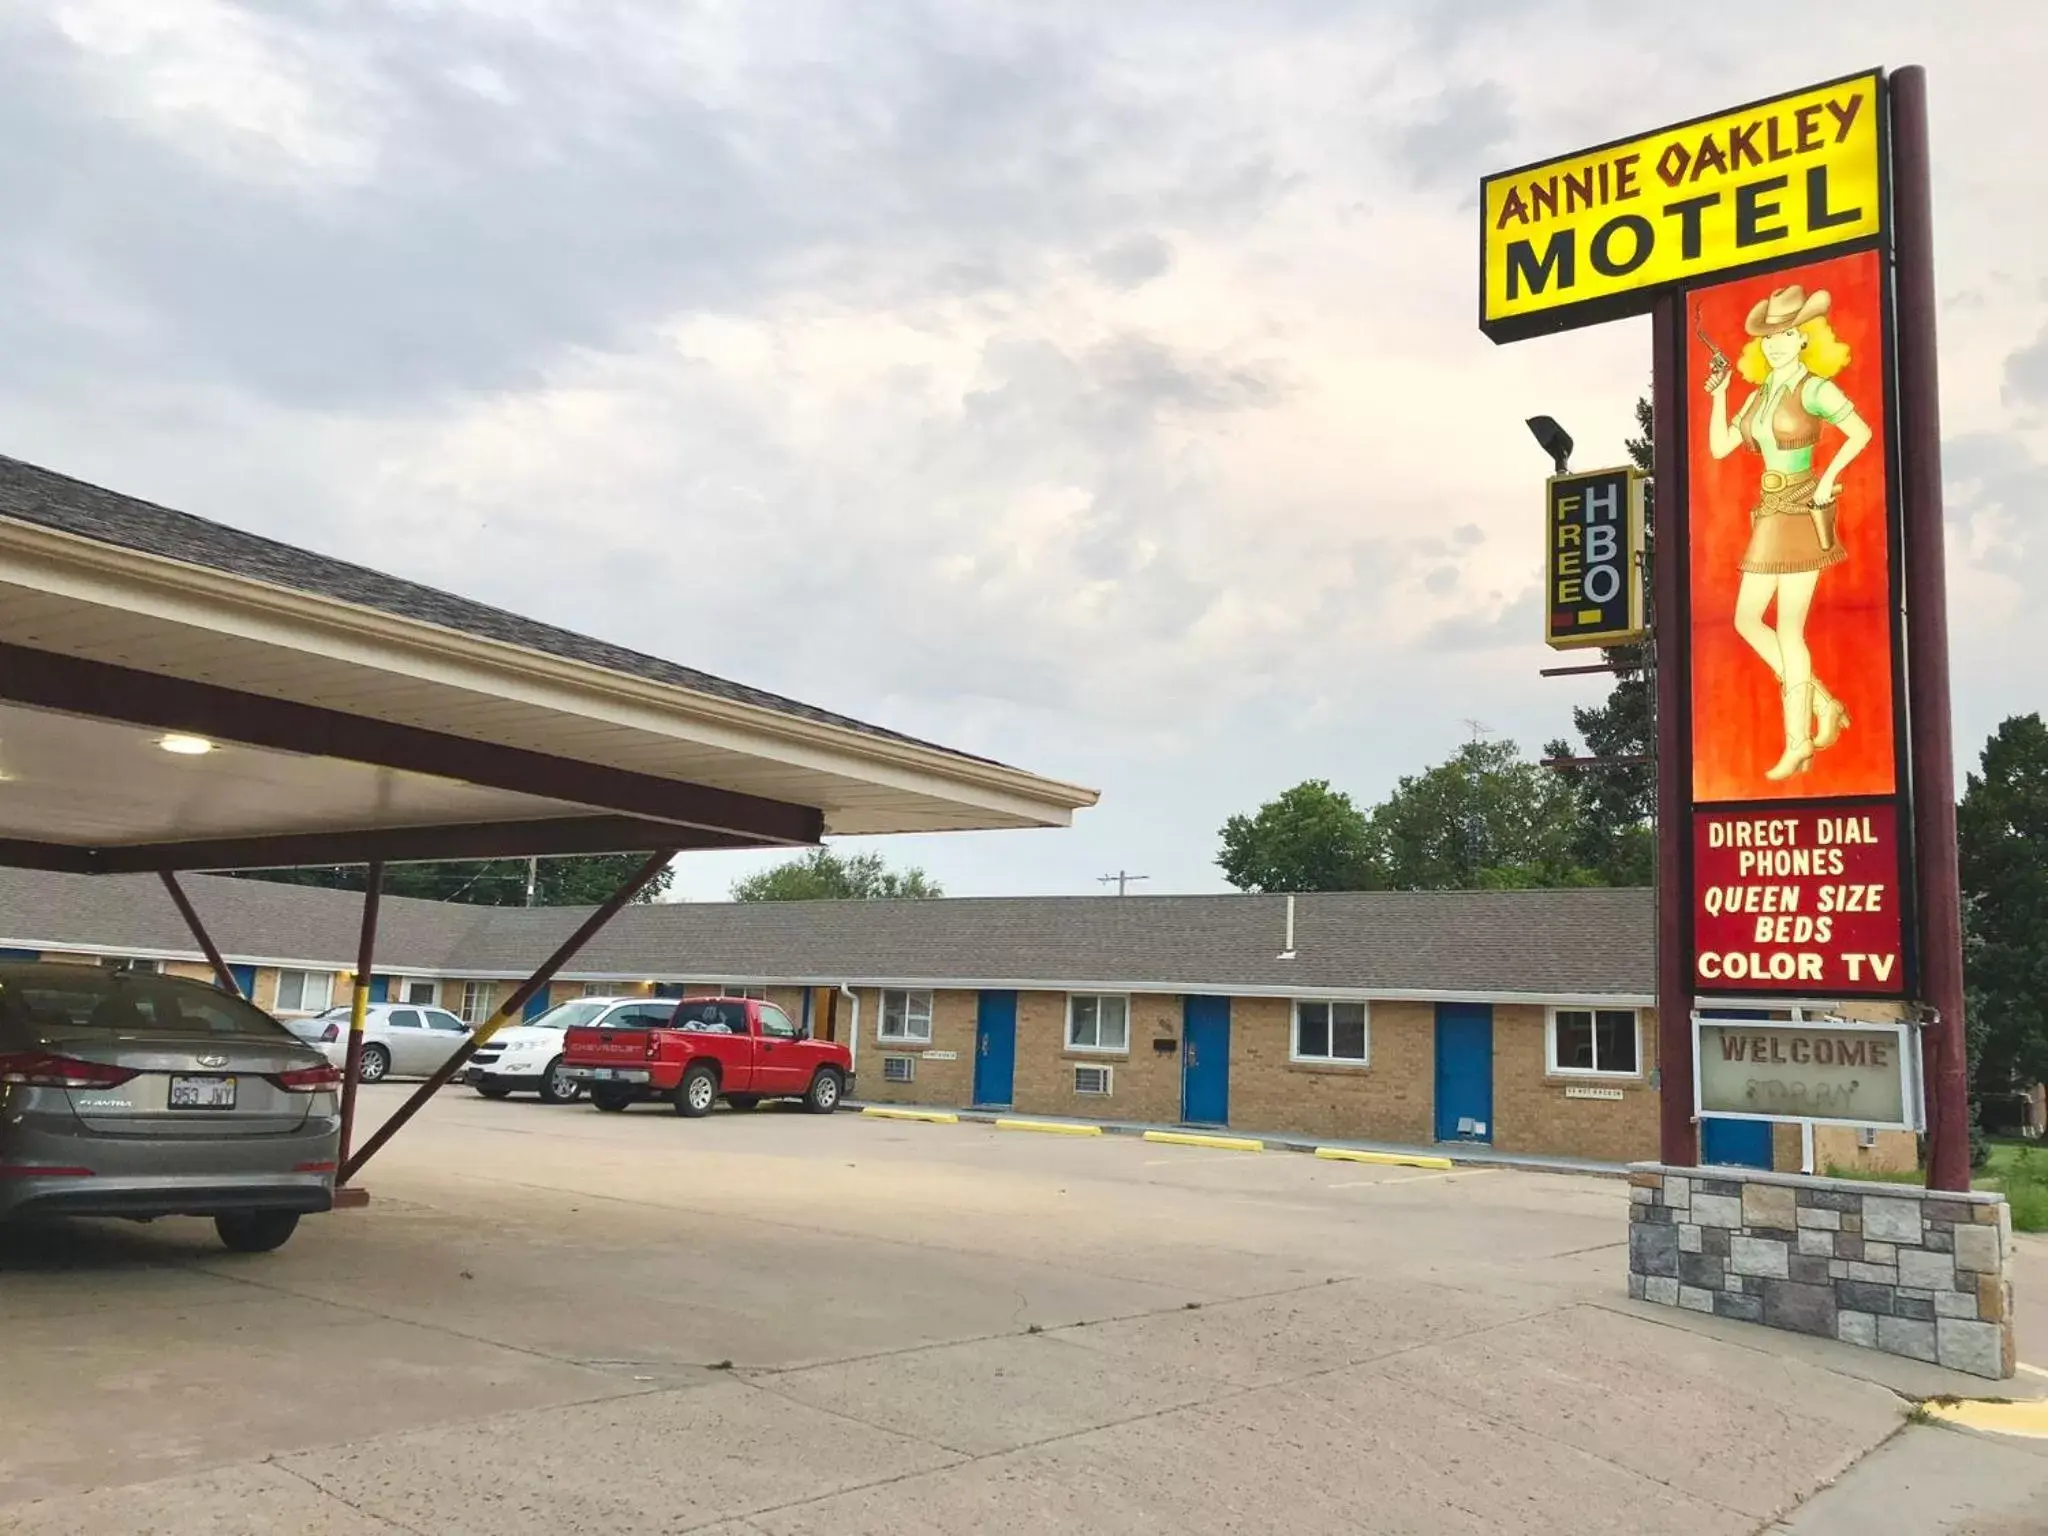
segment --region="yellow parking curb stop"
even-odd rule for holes
[[[959,1115],[952,1113],[890,1108],[875,1106],[865,1106],[861,1112],[867,1117],[941,1124],[959,1124]]]
[[[1104,1132],[1100,1125],[1007,1118],[999,1118],[992,1121],[996,1129],[1076,1136],[1100,1136]]]
[[[1928,1419],[1983,1432],[2027,1438],[2048,1440],[2048,1401],[1997,1401],[1963,1400],[1951,1401],[1929,1400],[1922,1405],[1922,1413]]]
[[[1142,1134],[1145,1141],[1168,1144],[1254,1152],[1261,1152],[1266,1149],[1264,1142],[1256,1139],[1207,1134],[1164,1131],[1147,1131]]]
[[[1388,1153],[1333,1147],[1317,1147],[1314,1154],[1318,1159],[1377,1165],[1403,1166],[1439,1170],[1451,1170],[1454,1166],[1450,1159],[1434,1155]]]

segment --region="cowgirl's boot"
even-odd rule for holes
[[[1814,751],[1813,728],[1813,682],[1786,684],[1782,690],[1784,705],[1783,713],[1786,742],[1784,753],[1776,764],[1765,771],[1765,778],[1780,782],[1811,767]]]
[[[1816,680],[1812,683],[1814,728],[1813,745],[1817,751],[1833,746],[1852,722],[1847,707]]]

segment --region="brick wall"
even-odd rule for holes
[[[1536,1005],[1499,1005],[1494,1008],[1494,1146],[1501,1151],[1582,1157],[1608,1161],[1644,1160],[1657,1155],[1659,1140],[1657,1092],[1649,1085],[1657,1061],[1656,1013],[1646,1008],[1639,1013],[1639,1075],[1631,1077],[1552,1074],[1549,1070],[1548,1010]],[[1619,1090],[1622,1099],[1568,1097],[1569,1088]]]
[[[859,1094],[865,1100],[965,1108],[972,1100],[978,993],[971,990],[938,990],[933,993],[932,1038],[928,1044],[879,1039],[881,993],[875,989],[857,989],[860,1005],[860,1037],[857,1066]],[[884,1056],[916,1057],[915,1081],[905,1084],[884,1081]],[[851,1008],[842,1002],[839,1021],[842,1038],[852,1035]],[[933,1059],[931,1052],[952,1053],[953,1060]]]
[[[1363,1067],[1292,1062],[1293,1002],[1277,998],[1234,998],[1232,1004],[1230,1119],[1233,1126],[1251,1130],[1410,1143],[1429,1142],[1432,1134],[1434,1051],[1433,1009],[1427,1004],[1382,1001],[1369,1006],[1367,1064]]]
[[[1028,991],[1019,993],[1014,1106],[1023,1112],[1170,1122],[1180,1119],[1179,1041],[1183,1006],[1179,995],[1133,994],[1129,997],[1129,1048],[1123,1052],[1073,1051],[1066,1048],[1067,993]],[[1106,1097],[1074,1092],[1074,1066],[1097,1063],[1112,1068],[1112,1093]],[[1154,1049],[1155,1039],[1174,1041],[1174,1048],[1164,1052]]]

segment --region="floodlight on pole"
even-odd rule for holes
[[[1571,435],[1553,418],[1547,415],[1537,415],[1526,419],[1526,424],[1539,445],[1552,460],[1557,474],[1562,475],[1569,472],[1569,461],[1574,445]]]

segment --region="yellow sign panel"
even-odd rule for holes
[[[1481,187],[1482,243],[1481,330],[1499,342],[1641,312],[1657,291],[1788,257],[1870,240],[1884,229],[1883,76],[1873,71],[1599,148],[1484,178]]]

